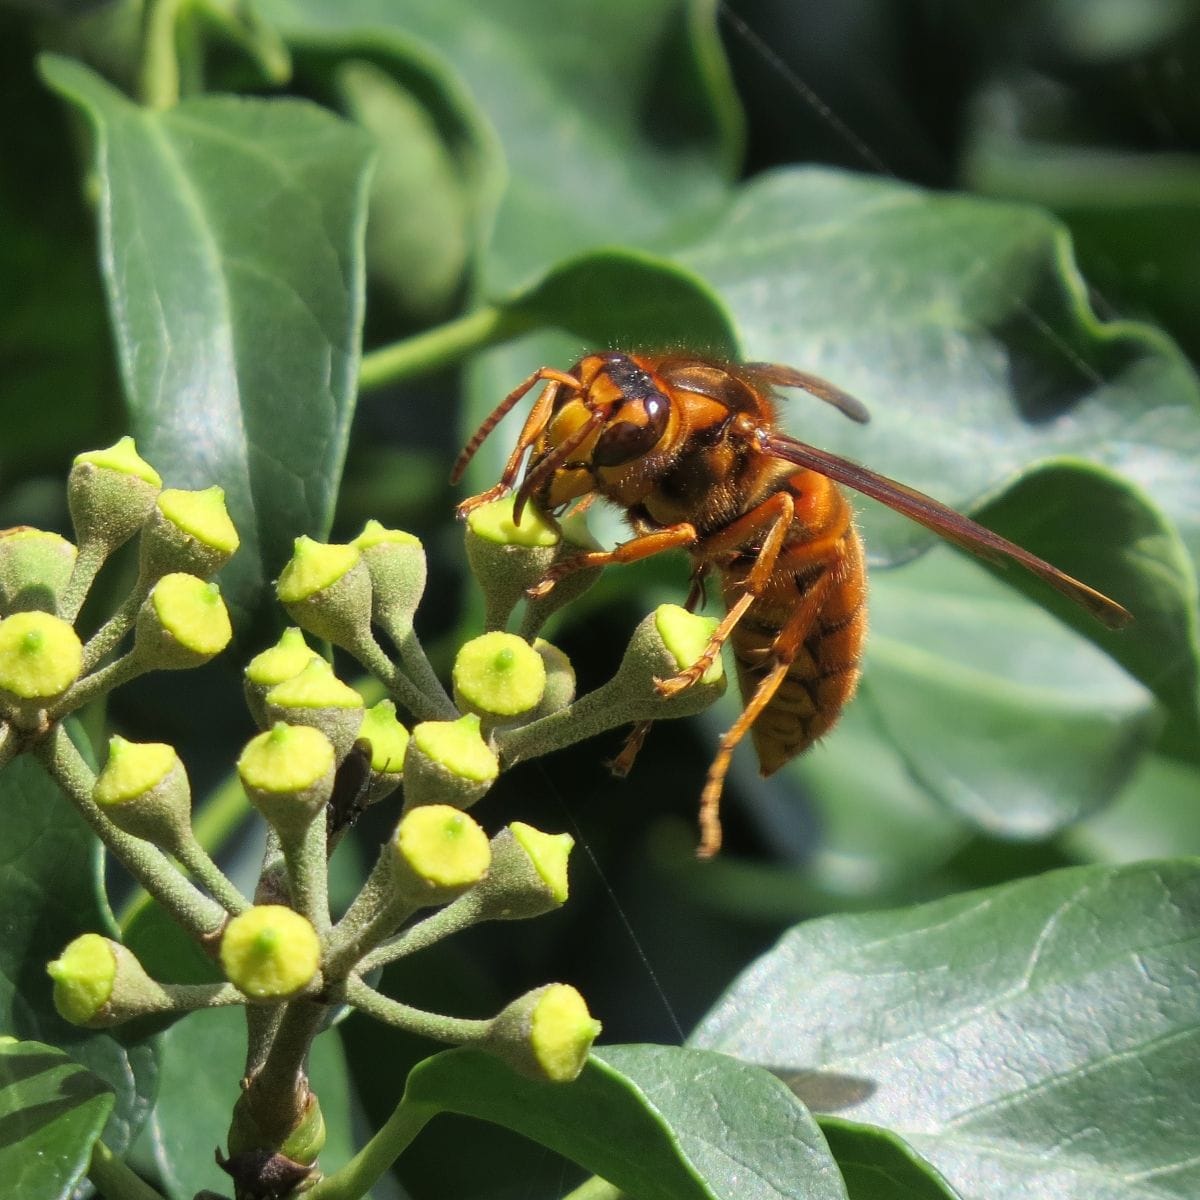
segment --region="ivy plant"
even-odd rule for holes
[[[930,4],[795,6],[776,0],[496,0],[46,0],[0,5],[0,258],[8,284],[0,336],[0,1024],[0,1173],[20,1200],[99,1194],[109,1200],[487,1197],[998,1200],[1008,1196],[1174,1200],[1200,1194],[1200,493],[1200,392],[1192,285],[1200,120],[1194,96],[1198,21],[1185,5],[1035,3],[952,14]],[[873,500],[853,499],[871,565],[871,627],[859,691],[833,734],[764,783],[748,751],[730,771],[723,853],[695,861],[695,805],[716,739],[740,711],[720,672],[667,703],[653,682],[694,662],[720,612],[686,613],[687,563],[664,555],[534,601],[525,595],[563,555],[626,536],[601,504],[558,528],[500,505],[456,524],[450,464],[486,415],[530,373],[600,348],[786,363],[834,381],[871,410],[859,426],[793,392],[779,402],[783,430],[935,496],[1123,603],[1134,622],[1112,633],[1025,574],[968,557]],[[465,483],[477,494],[496,482],[526,409],[517,407],[475,454]],[[652,730],[627,781],[606,773],[624,725],[674,715]]]

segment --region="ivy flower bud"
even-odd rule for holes
[[[75,1025],[93,1029],[108,1028],[135,1017],[169,1010],[175,1006],[165,990],[148,976],[133,953],[119,943],[95,933],[87,933],[76,938],[66,946],[58,958],[47,965],[47,972],[54,981],[53,999],[56,1010],[66,1020]]]
[[[309,633],[351,650],[369,638],[372,606],[370,574],[361,560],[360,550],[352,545],[320,543],[304,535],[295,540],[293,555],[281,574],[276,589],[278,598],[294,621]]]
[[[420,540],[407,532],[389,529],[374,520],[369,520],[351,544],[358,549],[371,577],[373,614],[374,620],[398,642],[412,629],[412,619],[424,591],[427,575],[426,555]]]
[[[542,659],[546,674],[546,686],[537,708],[526,720],[539,719],[565,708],[575,699],[576,685],[576,675],[568,656],[559,648],[541,638],[536,638],[533,643],[533,648]]]
[[[479,716],[469,713],[454,721],[422,722],[414,728],[405,759],[406,809],[429,804],[447,804],[460,809],[468,808],[488,792],[499,773],[498,759],[481,737]]]
[[[599,567],[588,567],[573,571],[556,581],[554,587],[544,594],[527,600],[526,612],[521,624],[521,632],[528,637],[539,631],[551,615],[586,593],[601,577],[603,569]],[[552,566],[583,553],[600,549],[600,545],[591,534],[583,514],[571,513],[561,523],[562,539],[555,553]]]
[[[31,707],[44,705],[63,693],[76,681],[82,669],[82,645],[72,626],[57,616],[37,610],[17,613],[0,621],[0,703],[7,697],[15,700],[16,716]]]
[[[257,905],[232,918],[225,928],[221,941],[219,959],[224,975],[251,1000],[267,1003],[278,1002],[299,994],[316,978],[319,969],[321,949],[317,932],[306,918],[289,908],[281,905]]]
[[[265,708],[265,697],[272,688],[298,674],[311,662],[321,656],[306,643],[302,630],[294,626],[286,629],[276,643],[251,659],[244,672],[243,689],[250,713],[261,729],[270,725]]]
[[[215,485],[203,490],[164,489],[159,494],[143,531],[140,550],[141,575],[147,582],[173,572],[184,572],[206,580],[212,578],[233,555],[240,545],[240,539],[228,513],[223,489]]]
[[[699,660],[717,622],[669,604],[661,606],[638,625],[613,679],[550,716],[517,727],[496,730],[496,742],[506,767],[535,755],[548,753],[621,724],[690,715],[705,709],[722,694],[726,681],[719,655],[694,684],[666,698],[659,691],[658,682],[688,669]]]
[[[577,1078],[586,1063],[591,1046],[601,1030],[601,1025],[589,1012],[582,996],[573,986],[553,982],[532,991],[516,1000],[495,1017],[482,1047],[499,1056],[520,1073],[538,1080],[566,1084]]]
[[[511,718],[532,711],[541,701],[546,686],[546,669],[542,658],[533,647],[516,635],[497,631],[485,634],[465,643],[458,652],[452,672],[455,699],[459,707],[486,717]]]
[[[299,836],[317,815],[323,812],[332,790],[336,764],[333,747],[323,732],[316,728],[279,722],[268,731],[252,738],[238,759],[237,770],[248,799],[285,840]]]
[[[357,691],[337,678],[329,664],[315,656],[299,673],[271,688],[264,698],[265,715],[272,724],[279,721],[319,728],[331,742],[338,762],[348,753],[356,738],[363,719],[364,707],[362,698]]]
[[[132,743],[115,734],[110,740],[108,759],[93,788],[93,800],[119,829],[148,841],[178,858],[182,846],[191,841],[191,794],[186,772],[173,746],[159,743]]]
[[[454,807],[434,804],[412,809],[401,818],[390,844],[392,851],[391,876],[394,893],[409,905],[429,906],[447,904],[477,884],[486,876],[492,860],[487,835],[470,816]]]
[[[186,669],[204,664],[226,648],[233,635],[228,612],[216,584],[185,573],[173,573],[165,576],[156,583],[139,611],[135,634],[135,652],[147,669]]]
[[[514,498],[509,496],[472,510],[467,517],[465,542],[468,561],[472,572],[484,593],[486,606],[485,625],[488,630],[502,629],[516,604],[524,598],[526,589],[540,581],[554,561],[560,538],[559,531],[528,504],[523,511],[520,523],[513,521]]]
[[[68,479],[68,503],[78,542],[98,547],[102,554],[109,554],[129,539],[145,522],[162,485],[161,476],[137,453],[133,438],[126,436],[107,449],[82,453],[76,457]]]
[[[17,612],[34,610],[53,612],[57,611],[57,599],[70,577],[77,557],[76,547],[58,534],[29,527],[18,527],[0,531],[0,616],[7,616]]]
[[[404,764],[410,737],[408,730],[397,718],[394,702],[384,699],[366,710],[358,734],[358,739],[366,739],[371,745],[370,779],[367,785],[365,804],[372,804],[384,798],[398,787],[403,777]]]

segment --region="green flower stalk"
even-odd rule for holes
[[[405,758],[405,796],[407,809],[428,804],[448,804],[461,809],[469,808],[486,794],[499,774],[499,761],[481,735],[479,716],[469,713],[455,721],[422,722],[414,728]]]
[[[219,961],[225,977],[252,1002],[272,1004],[295,997],[312,986],[319,976],[321,949],[317,932],[306,918],[288,907],[277,905],[256,905],[229,921],[221,938]]]
[[[29,527],[18,527],[0,531],[0,616],[9,616],[18,612],[35,610],[53,613],[58,612],[59,600],[71,576],[77,556],[76,546],[58,534]]]
[[[338,763],[346,756],[357,737],[364,717],[364,705],[361,695],[353,688],[339,680],[325,660],[314,656],[300,672],[278,684],[265,694],[263,705],[264,714],[271,726],[280,721],[319,729],[331,741]]]
[[[68,478],[68,504],[76,533],[78,556],[61,601],[61,613],[69,620],[74,620],[99,569],[110,554],[131,538],[142,526],[149,515],[162,483],[159,474],[138,455],[132,438],[124,437],[110,448],[78,454]]]
[[[47,964],[47,972],[54,981],[53,1000],[59,1015],[72,1024],[91,1029],[108,1028],[136,1018],[167,1013],[182,1013],[205,1007],[244,1003],[244,997],[230,985],[163,985],[150,978],[132,952],[117,941],[89,932],[76,938],[65,947],[59,958]]]

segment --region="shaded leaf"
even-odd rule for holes
[[[82,1030],[63,1021],[52,1005],[52,985],[44,967],[72,939],[85,931],[117,936],[101,885],[101,853],[98,841],[37,763],[22,755],[0,770],[0,959],[0,1028],[21,1038],[59,1046],[115,1092],[115,1103],[103,1138],[111,1151],[122,1154],[146,1118],[157,1083],[156,1053],[151,1042],[126,1044],[111,1032]]]
[[[0,1044],[0,1173],[7,1194],[25,1200],[66,1200],[86,1173],[92,1151],[113,1106],[113,1095],[101,1080],[56,1048],[29,1041]]]
[[[740,119],[719,46],[711,5],[677,0],[613,0],[603,5],[571,0],[549,22],[540,0],[507,0],[482,6],[463,0],[421,0],[399,7],[386,0],[264,0],[260,9],[294,46],[392,57],[423,71],[450,71],[464,83],[484,121],[495,128],[507,165],[508,185],[497,214],[481,283],[491,294],[514,286],[548,263],[584,248],[613,241],[637,244],[661,232],[677,216],[702,212],[721,199],[738,150]]]

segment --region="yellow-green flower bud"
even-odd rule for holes
[[[237,769],[248,798],[270,824],[284,835],[297,836],[324,809],[332,790],[336,766],[333,746],[323,732],[316,728],[279,722],[268,731],[251,739],[238,760]]]
[[[527,824],[515,821],[491,840],[492,866],[488,876],[460,903],[471,906],[473,923],[495,920],[509,920],[534,918],[562,906],[568,898],[568,859],[575,840],[568,834],[546,834]]]
[[[320,964],[320,943],[316,931],[306,918],[289,908],[279,905],[257,905],[232,918],[224,930],[220,947],[220,964],[225,976],[251,1000],[270,1003],[289,998],[305,990],[317,976]]]
[[[414,728],[405,759],[405,792],[407,809],[428,804],[445,804],[464,809],[478,801],[491,787],[499,773],[498,759],[481,737],[479,716],[469,713],[454,721],[422,722]]]
[[[514,498],[510,496],[474,509],[467,517],[465,545],[471,570],[484,593],[486,606],[485,625],[489,630],[502,628],[516,604],[523,599],[526,589],[541,580],[553,562],[560,542],[559,532],[529,505],[523,509],[520,525],[513,521]]]
[[[273,687],[298,674],[313,660],[321,657],[307,643],[301,630],[293,625],[284,631],[277,643],[256,655],[247,666],[244,673],[243,688],[247,705],[256,724],[265,729],[270,724],[265,707],[265,696]]]
[[[82,669],[82,645],[72,626],[57,616],[37,610],[17,613],[0,621],[0,692],[23,701],[47,702],[60,695],[76,681]]]
[[[575,699],[576,685],[576,676],[569,658],[562,650],[541,638],[536,638],[533,643],[533,648],[542,659],[546,674],[546,686],[537,708],[526,720],[540,719],[567,707]]]
[[[228,513],[223,489],[215,485],[203,490],[166,489],[159,493],[143,532],[140,550],[142,578],[148,581],[172,572],[185,572],[207,580],[216,574],[239,548],[240,539]]]
[[[147,975],[135,956],[121,944],[97,934],[90,933],[79,936],[66,946],[59,957],[47,965],[47,972],[54,981],[53,1000],[58,1013],[71,1024],[93,1029],[108,1028],[135,1017],[171,1010],[175,1005],[164,989]]]
[[[658,683],[687,669],[700,658],[717,621],[690,613],[676,605],[662,605],[638,625],[615,676],[604,685],[550,716],[517,727],[496,729],[495,741],[506,767],[535,755],[548,753],[622,724],[690,715],[703,710],[722,694],[726,682],[719,655],[695,684],[667,698],[660,693]]]
[[[282,572],[276,588],[278,598],[294,621],[309,633],[352,651],[370,636],[371,606],[371,578],[358,549],[352,545],[319,543],[303,535],[295,540],[293,556]]]
[[[373,618],[398,642],[411,630],[413,616],[423,593],[427,576],[426,556],[421,542],[414,536],[403,531],[387,529],[376,520],[369,520],[352,544],[359,549],[372,580]]]
[[[68,479],[68,503],[79,544],[96,545],[104,555],[110,553],[130,538],[144,524],[162,484],[159,474],[138,455],[132,437],[125,437],[107,449],[82,453],[76,457]]]
[[[552,614],[580,597],[598,581],[603,571],[601,567],[587,567],[569,573],[557,581],[549,592],[534,598],[529,598],[521,626],[522,635],[530,637],[538,631]],[[562,539],[555,553],[552,567],[583,553],[597,550],[601,548],[588,529],[585,518],[581,514],[571,513],[561,522]]]
[[[481,1046],[503,1059],[522,1074],[538,1080],[566,1084],[577,1078],[586,1063],[591,1046],[601,1030],[601,1025],[589,1012],[582,995],[569,984],[553,983],[534,990],[510,1004],[494,1019],[488,1036]]]
[[[139,611],[135,634],[135,651],[147,668],[168,670],[189,668],[201,665],[225,649],[232,637],[232,628],[228,612],[217,585],[183,573],[173,573],[165,576],[156,583]]]
[[[487,873],[492,859],[487,835],[470,816],[454,807],[434,804],[412,809],[399,822],[391,842],[392,852],[391,877],[395,892],[408,903],[425,906],[446,904],[477,884]]]
[[[181,846],[191,838],[191,794],[186,772],[173,746],[159,743],[132,743],[115,734],[109,741],[109,756],[93,788],[93,798],[102,811],[123,831],[151,842],[170,854],[178,855]]]
[[[339,762],[345,757],[356,738],[364,716],[364,702],[357,691],[337,678],[326,661],[315,656],[300,672],[271,688],[264,698],[265,715],[272,724],[279,721],[319,728],[329,739]]]
[[[0,531],[0,616],[7,616],[17,612],[34,610],[56,612],[58,598],[70,577],[78,554],[74,545],[58,534],[29,527],[18,527]]]
[[[452,672],[455,698],[460,707],[487,717],[511,718],[537,708],[545,689],[546,671],[542,656],[524,640],[512,634],[497,631],[482,635],[464,644],[458,652]]]
[[[397,718],[394,702],[385,699],[366,710],[357,737],[368,740],[371,747],[370,774],[365,803],[374,803],[388,795],[398,787],[403,777],[404,764],[410,737],[408,730]]]

